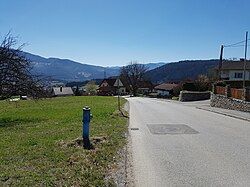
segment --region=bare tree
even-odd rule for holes
[[[133,94],[135,97],[138,93],[138,89],[140,85],[140,84],[144,79],[146,77],[144,77],[147,70],[147,69],[144,64],[139,64],[136,62],[131,62],[130,64],[121,68],[120,75],[121,80],[127,85],[128,85],[130,90]]]
[[[210,89],[211,89],[211,82],[210,82],[208,77],[205,75],[202,74],[198,76],[198,77],[195,81],[195,86],[198,91],[206,91]]]
[[[40,77],[36,77],[31,74],[31,65],[30,61],[26,59],[21,50],[23,46],[15,47],[17,44],[17,38],[8,33],[4,38],[0,46],[0,99],[8,98],[14,95],[28,95],[34,97],[40,97],[45,93],[42,87]]]

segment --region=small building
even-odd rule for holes
[[[119,78],[116,78],[112,77],[114,78],[109,78],[105,79],[100,83],[98,91],[98,95],[102,95],[107,96],[117,95],[118,93],[118,91],[121,95],[125,95],[126,93],[126,89],[123,83]]]
[[[159,96],[165,97],[169,96],[173,94],[173,89],[178,86],[177,84],[165,83],[158,85],[154,88],[154,90],[157,94]]]
[[[74,95],[73,91],[71,87],[64,87],[60,86],[62,87],[53,87],[52,90],[52,96],[56,97],[59,96],[70,96]]]
[[[244,62],[242,61],[229,61],[227,62],[223,62],[221,69],[221,79],[225,80],[234,81],[241,81],[243,80],[244,72],[243,73],[244,67]],[[247,61],[246,64],[246,69],[245,80],[250,81],[250,61]]]
[[[140,81],[138,84],[138,93],[145,95],[147,95],[152,92],[154,87],[152,83],[150,82],[152,81],[147,81],[143,80],[145,81]]]

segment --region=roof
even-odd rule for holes
[[[153,88],[153,84],[149,81],[139,81],[138,83],[138,87],[141,88],[151,88],[149,89]]]
[[[103,81],[99,84],[102,85],[102,83],[106,81],[107,82],[109,86],[113,86],[117,79],[115,78],[105,78],[107,79],[103,79]]]
[[[111,77],[113,78],[109,78],[103,79],[104,80],[100,83],[99,87],[103,87],[104,86],[100,86],[105,82],[109,85],[105,85],[105,87],[108,86],[113,87],[117,87],[119,85],[120,87],[124,87],[123,81],[117,77],[118,78],[115,78]],[[120,85],[118,84],[120,83]]]
[[[243,70],[244,68],[244,62],[242,61],[228,61],[230,62],[226,61],[228,62],[223,62],[222,64],[222,68],[220,69],[225,70]],[[246,65],[246,69],[249,70],[250,70],[250,61],[247,61]]]
[[[155,87],[155,89],[162,90],[169,90],[167,91],[174,90],[172,89],[176,87],[179,85],[175,84],[174,84],[165,83],[161,84]]]
[[[56,96],[71,95],[73,95],[73,91],[72,91],[71,87],[53,87],[53,94]]]

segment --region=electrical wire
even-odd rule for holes
[[[245,45],[238,45],[236,46],[229,46],[232,47],[245,47]],[[246,45],[249,46],[250,46],[250,45]]]
[[[243,43],[247,40],[245,40],[235,43],[227,45],[224,45],[224,47],[233,47],[239,44]],[[249,38],[248,40],[250,40]],[[243,44],[242,46],[244,46]],[[238,47],[239,46],[237,46],[237,47]]]

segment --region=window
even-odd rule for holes
[[[234,79],[235,78],[243,78],[243,73],[235,73]]]

